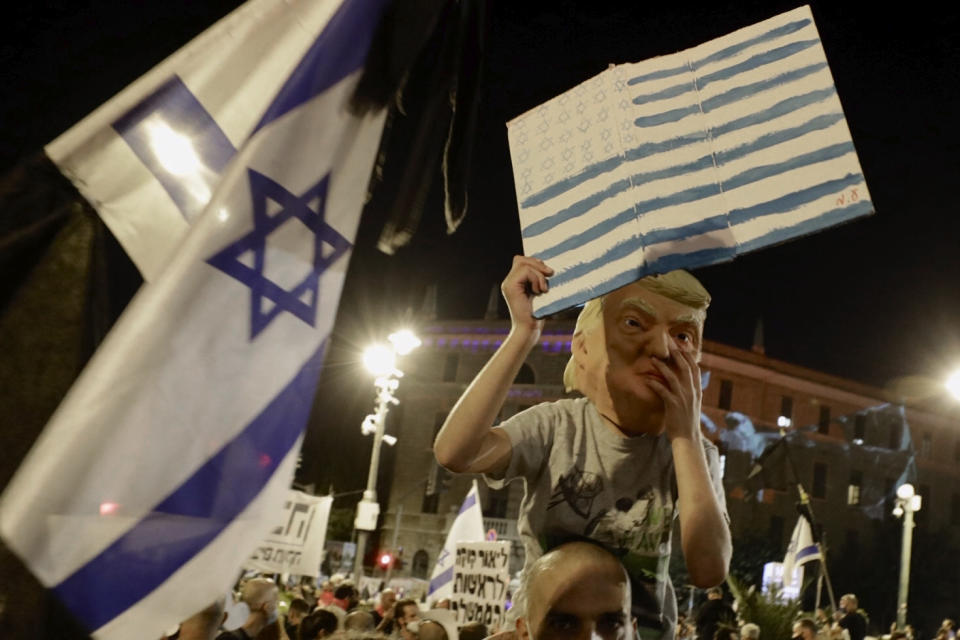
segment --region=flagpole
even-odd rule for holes
[[[836,610],[836,601],[826,561],[825,548],[821,541],[809,496],[805,490],[799,478],[794,461],[790,454],[790,450],[787,440],[787,435],[781,428],[785,456],[790,466],[795,482],[800,501],[800,515],[809,519],[811,532],[819,554],[821,566],[821,577],[825,580],[832,610]]]

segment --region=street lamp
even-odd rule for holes
[[[354,526],[358,533],[356,555],[354,565],[354,576],[358,583],[363,574],[363,559],[370,532],[375,530],[380,509],[377,501],[376,486],[379,463],[381,442],[393,446],[398,439],[384,433],[387,414],[390,406],[400,403],[394,395],[399,385],[399,381],[403,374],[397,367],[397,356],[406,355],[422,343],[410,330],[400,330],[388,336],[389,345],[374,345],[365,351],[363,357],[364,366],[375,376],[376,399],[375,412],[366,416],[360,428],[364,435],[373,435],[374,439],[366,488],[358,505]]]
[[[944,384],[944,385],[947,390],[956,400],[960,401],[960,369],[956,369],[947,379]]]
[[[921,509],[922,497],[916,494],[913,485],[906,483],[897,488],[896,493],[897,497],[893,515],[899,518],[903,516],[903,529],[897,615],[897,627],[902,630],[906,623],[907,605],[912,544],[912,536],[914,525],[914,513]]]

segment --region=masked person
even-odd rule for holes
[[[488,484],[496,489],[515,479],[524,478],[527,487],[520,511],[519,532],[524,544],[527,567],[545,552],[567,540],[587,537],[613,549],[629,574],[632,588],[632,612],[639,622],[641,636],[673,640],[677,604],[668,573],[674,517],[680,520],[681,544],[692,584],[709,588],[725,580],[732,550],[716,447],[701,436],[699,358],[709,294],[691,274],[681,271],[643,278],[586,304],[578,319],[564,381],[568,389],[576,389],[586,397],[537,405],[492,428],[511,385],[528,353],[537,344],[544,321],[532,317],[532,297],[545,291],[551,270],[540,260],[518,256],[502,285],[513,325],[507,338],[463,394],[438,433],[434,448],[439,463],[454,472],[485,474]],[[522,616],[522,592],[515,607]]]

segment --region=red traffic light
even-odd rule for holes
[[[386,552],[382,552],[378,557],[378,561],[379,565],[383,568],[388,568],[392,564],[393,560],[393,554]]]

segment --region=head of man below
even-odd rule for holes
[[[805,617],[799,619],[793,624],[792,635],[792,640],[815,640],[817,633],[817,626],[813,619]]]
[[[376,608],[377,613],[382,617],[394,606],[397,600],[396,592],[392,589],[388,588],[381,592],[378,605]]]
[[[587,542],[570,542],[556,548],[537,559],[524,575],[524,591],[526,595],[526,609],[517,622],[517,630],[520,640],[587,640],[594,638],[605,640],[626,640],[634,634],[630,616],[631,600],[630,583],[624,568],[612,554],[595,544]]]
[[[407,624],[420,621],[420,613],[419,608],[415,600],[409,599],[403,599],[396,602],[394,606],[394,621],[401,637],[407,640],[416,640],[417,635],[407,629]]]
[[[840,600],[840,609],[846,613],[852,613],[857,611],[858,605],[858,600],[855,594],[844,594]]]
[[[671,387],[672,375],[683,385],[691,375],[700,376],[696,365],[700,358],[703,328],[710,296],[697,279],[685,271],[678,270],[662,275],[648,276],[587,303],[579,315],[572,342],[572,356],[564,373],[564,384],[568,390],[576,389],[589,398],[602,416],[624,435],[659,434],[664,428],[664,393]],[[699,389],[699,378],[692,383]]]
[[[242,626],[233,632],[225,632],[219,638],[241,638],[245,632],[246,637],[254,638],[266,627],[276,621],[278,614],[278,603],[279,591],[277,585],[271,580],[264,578],[253,578],[244,584],[241,591],[241,600],[248,606],[250,613]]]
[[[331,636],[337,631],[338,625],[338,619],[332,612],[320,609],[314,612],[303,619],[300,625],[299,632],[299,636],[300,640],[319,640]]]

